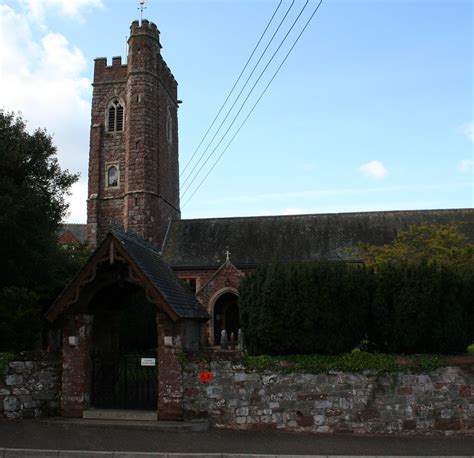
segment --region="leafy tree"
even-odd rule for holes
[[[77,180],[78,176],[62,170],[59,165],[55,148],[50,137],[45,130],[37,129],[32,135],[26,131],[26,126],[21,117],[16,117],[12,114],[1,112],[0,117],[0,256],[3,261],[0,265],[0,286],[12,285],[34,287],[42,283],[49,272],[44,262],[56,248],[56,232],[61,221],[66,216],[67,206],[66,197],[72,184]]]
[[[39,342],[41,327],[41,307],[39,303],[39,296],[25,288],[11,287],[5,287],[0,290],[0,351],[11,350],[19,351],[31,349],[38,346]]]
[[[38,331],[41,313],[46,308],[81,264],[87,251],[85,247],[63,249],[57,245],[57,231],[61,221],[66,215],[68,206],[66,198],[78,176],[60,168],[52,140],[45,130],[39,128],[32,134],[27,132],[25,123],[20,116],[0,111],[0,260],[0,312],[3,336],[0,349],[24,349],[32,345],[34,340],[30,334]]]
[[[378,273],[371,316],[373,323],[369,326],[372,331],[371,340],[377,343],[378,348],[390,351],[448,352],[460,352],[474,337],[474,246],[465,235],[461,233],[457,224],[442,225],[420,224],[400,233],[392,245],[379,246],[359,244],[359,248],[366,265],[375,267]],[[422,336],[420,330],[426,330],[426,335]]]
[[[391,245],[378,246],[359,243],[359,248],[363,259],[366,264],[378,268],[384,265],[405,263],[412,264],[422,264],[443,266],[458,269],[472,266],[474,262],[474,246],[465,235],[459,232],[459,227],[455,224],[445,225],[420,224],[411,227],[406,231],[400,233]]]

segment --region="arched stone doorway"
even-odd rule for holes
[[[240,326],[240,321],[238,301],[238,296],[233,292],[227,291],[219,296],[214,303],[213,312],[214,334],[214,345],[220,345],[221,339],[221,331],[225,329],[230,340],[232,332],[237,340],[238,330]]]
[[[156,306],[147,300],[142,288],[127,282],[119,282],[101,289],[90,302],[89,311],[94,317],[92,329],[91,362],[91,406],[97,408],[145,410],[157,410],[157,349]]]

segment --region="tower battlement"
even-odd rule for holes
[[[139,70],[145,68],[149,71],[156,72],[162,79],[169,92],[176,100],[176,89],[177,83],[175,78],[170,69],[162,57],[160,52],[161,46],[159,39],[160,32],[155,24],[144,19],[141,24],[137,21],[132,22],[130,29],[130,35],[128,40],[129,48],[129,54],[127,63],[122,63],[122,56],[114,56],[110,66],[106,57],[100,57],[95,59],[94,73],[94,83],[125,81],[129,72]]]
[[[141,23],[137,20],[133,21],[130,27],[130,35],[147,35],[156,38],[159,42],[159,37],[160,33],[155,23],[147,21],[149,20],[144,19]]]
[[[108,81],[118,81],[126,79],[127,71],[127,64],[122,64],[122,56],[116,56],[112,58],[112,65],[108,65],[108,59],[105,57],[96,58],[94,61],[94,83]]]

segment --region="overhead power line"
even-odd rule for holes
[[[277,6],[265,28],[247,61],[227,96],[206,132],[191,157],[186,164],[184,168],[180,174],[180,178],[192,162],[197,152],[215,123],[234,90],[248,66],[257,49],[261,42],[279,9],[281,5],[283,0],[281,0]]]
[[[185,185],[201,161],[212,144],[229,115],[232,111],[248,84],[255,71],[260,63],[281,27],[293,6],[296,0],[292,0],[292,2],[280,22],[277,28],[270,39],[253,68],[251,72],[240,91],[236,97],[232,105],[228,110],[224,118],[221,122],[217,129],[212,138],[205,149],[200,155],[198,160],[181,185]],[[307,4],[309,0],[306,1]]]
[[[184,197],[194,181],[196,180],[199,174],[216,151],[234,124],[239,115],[247,102],[253,91],[266,71],[280,49],[299,20],[301,16],[308,4],[310,0],[306,0],[305,4],[282,40],[253,85],[239,109],[225,132],[222,136],[217,144],[200,167],[194,176],[191,181],[184,190],[182,197]]]
[[[307,21],[291,47],[288,52],[268,83],[255,103],[247,115],[223,150],[214,163],[211,168],[204,177],[195,189],[191,195],[186,201],[182,207],[183,209],[194,196],[216,166],[219,161],[225,153],[230,146],[237,135],[241,129],[245,124],[260,101],[277,75],[298,42],[300,38],[317,12],[323,0],[319,0],[319,2],[315,9]]]

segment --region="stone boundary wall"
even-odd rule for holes
[[[7,364],[0,376],[0,419],[32,418],[36,417],[57,415],[59,407],[59,396],[61,379],[59,353],[33,352],[22,352]]]
[[[316,433],[397,434],[465,433],[474,435],[474,366],[441,368],[429,374],[399,373],[383,376],[336,372],[325,374],[287,374],[246,372],[243,366],[235,361],[213,361],[207,367],[213,377],[210,383],[199,382],[199,373],[204,366],[193,363],[186,366],[183,379],[184,409],[188,418],[210,417],[211,425],[230,428],[258,430],[284,430]]]

